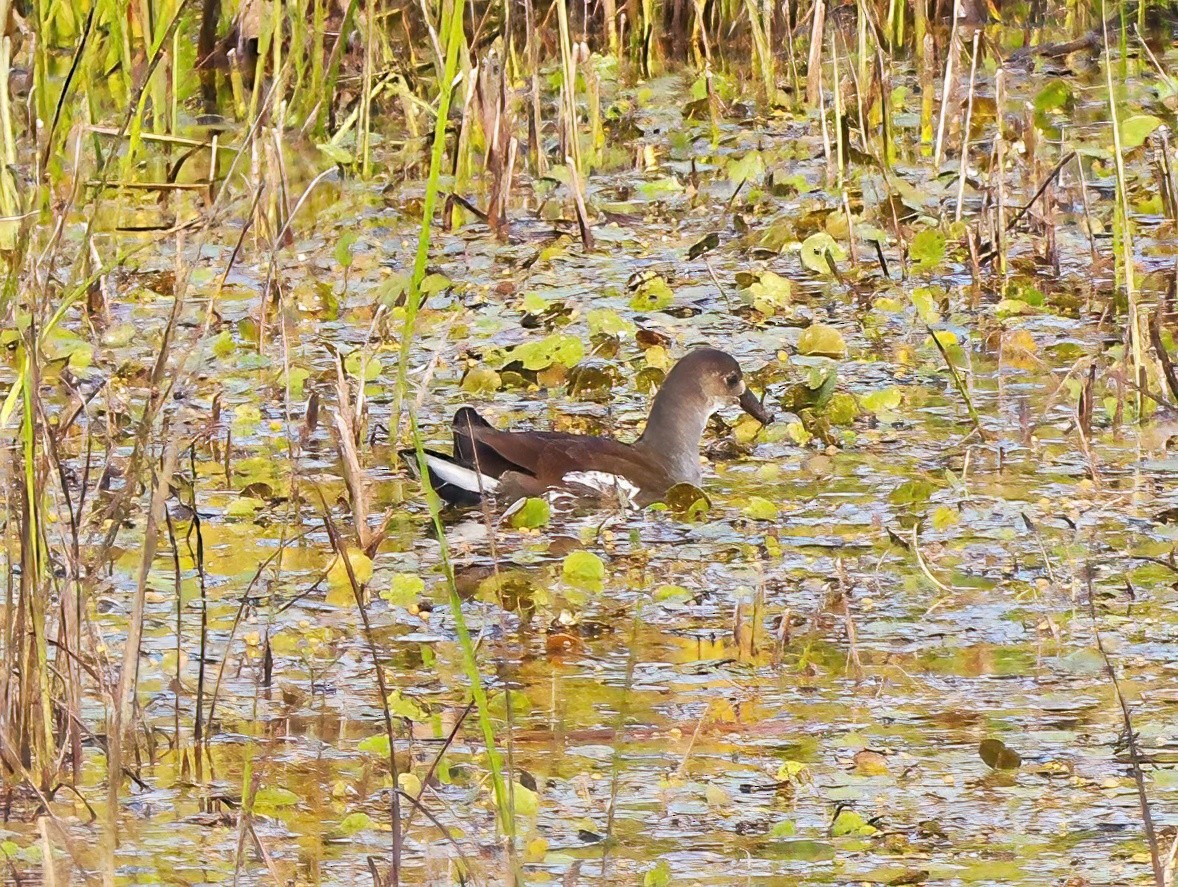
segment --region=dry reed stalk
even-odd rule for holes
[[[941,355],[950,373],[954,386],[962,398],[976,433],[983,441],[989,439],[980,421],[980,417],[975,408],[966,386],[943,343],[930,326],[925,324],[926,331]]]
[[[702,51],[702,69],[706,90],[711,128],[712,145],[718,144],[720,136],[719,119],[719,100],[716,94],[713,81],[713,60],[711,43],[706,26],[705,18],[706,0],[693,0],[695,13],[693,21],[695,30],[698,35],[700,47]]]
[[[1105,1],[1101,0],[1102,31],[1104,46],[1105,79],[1108,98],[1117,184],[1117,211],[1114,221],[1119,230],[1121,270],[1128,304],[1128,344],[1132,360],[1133,384],[1135,400],[1135,422],[1141,421],[1142,391],[1146,384],[1145,369],[1134,263],[1132,225],[1118,111],[1115,95],[1108,30],[1108,17],[1105,11]],[[1122,52],[1121,59],[1125,59],[1126,53]]]
[[[58,660],[64,656],[66,663],[55,666],[60,674],[62,698],[57,705],[64,710],[64,729],[74,783],[80,779],[83,760],[81,705],[82,699],[82,633],[84,592],[79,522],[82,518],[87,476],[83,476],[80,500],[75,507],[71,497],[69,475],[63,463],[59,438],[64,438],[72,425],[71,419],[55,427],[43,410],[45,405],[37,403],[43,442],[43,450],[49,461],[50,469],[57,480],[67,520],[56,522],[60,533],[63,526],[68,527],[68,538],[63,538],[59,549],[66,554],[67,569],[64,587],[57,592],[60,600],[57,633]],[[86,463],[88,468],[90,453],[90,436],[87,434]]]
[[[125,745],[132,732],[138,676],[140,649],[144,618],[148,576],[157,551],[160,526],[165,517],[166,500],[170,494],[171,481],[177,466],[179,446],[179,429],[173,426],[167,439],[160,472],[153,474],[152,496],[144,533],[144,538],[136,588],[128,618],[128,625],[120,675],[112,705],[113,723],[108,732],[108,812],[111,827],[117,829],[119,788],[121,786]]]
[[[868,79],[871,62],[871,54],[868,48],[868,40],[869,24],[873,24],[869,19],[864,0],[856,0],[855,8],[856,12],[856,50],[857,74],[854,67],[851,68],[858,83],[865,83]],[[851,54],[848,40],[844,38],[843,46],[845,54],[850,58]],[[864,122],[861,118],[860,125],[865,126]],[[864,146],[866,150],[866,140]]]
[[[869,83],[868,77],[872,60],[866,44],[866,30],[862,30],[861,35],[861,45],[859,51],[866,54],[866,63],[861,56],[858,66],[851,64],[851,54],[845,38],[843,42],[843,53],[847,61],[847,69],[849,73],[851,86],[853,90],[857,109],[857,124],[864,153],[871,153],[871,148],[867,130],[867,110],[864,100],[864,84]],[[861,20],[866,24],[866,18],[861,13]],[[836,39],[841,39],[841,35],[836,34]],[[881,103],[884,107],[887,103]]]
[[[618,706],[614,727],[614,750],[611,762],[611,780],[605,832],[606,840],[600,868],[601,878],[605,879],[610,856],[609,852],[618,805],[618,796],[621,785],[622,759],[625,729],[629,712],[628,695],[633,685],[640,646],[638,640],[640,628],[642,624],[641,609],[643,599],[640,595],[635,601],[631,627],[625,675],[622,687],[624,693]]]
[[[946,56],[945,71],[942,87],[942,94],[933,159],[933,168],[939,168],[944,155],[944,140],[945,128],[949,105],[952,101],[956,58],[960,51],[960,43],[958,29],[958,23],[960,16],[961,0],[954,0],[953,13],[953,19]]]
[[[837,168],[837,186],[840,192],[847,228],[849,255],[852,265],[857,262],[853,220],[846,181],[846,149],[844,131],[842,124],[843,114],[839,56],[837,46],[837,33],[832,31],[830,42],[830,50],[832,65],[832,94],[834,109]]]
[[[386,734],[389,742],[388,760],[391,778],[394,789],[391,793],[392,855],[392,877],[394,886],[400,884],[400,874],[403,837],[403,825],[400,806],[401,794],[396,789],[399,784],[399,769],[396,757],[397,747],[389,701],[389,691],[369,618],[362,588],[356,577],[347,547],[342,540],[320,491],[323,521],[336,556],[343,564],[362,623],[364,636],[375,670]]]
[[[601,84],[591,55],[588,51],[588,44],[582,41],[581,45],[584,50],[580,67],[586,86],[586,98],[589,129],[588,137],[589,154],[586,164],[587,169],[591,171],[600,167],[602,154],[606,140],[601,108]]]
[[[529,148],[532,159],[533,171],[536,176],[544,176],[547,171],[547,159],[542,140],[542,128],[541,96],[539,78],[538,36],[533,27],[533,0],[524,0],[525,26],[527,31],[526,52],[528,58],[529,78]]]
[[[875,45],[875,74],[878,87],[878,95],[880,115],[880,126],[881,146],[880,159],[885,177],[890,174],[897,157],[897,145],[895,140],[890,97],[892,93],[891,67],[885,59],[883,49],[877,41]]]
[[[771,26],[771,17],[765,16],[755,0],[744,0],[745,9],[749,20],[755,61],[759,72],[766,104],[769,108],[774,104],[776,97],[776,88],[773,53],[770,30]]]
[[[579,171],[581,167],[581,159],[576,92],[576,65],[579,46],[574,46],[571,39],[566,4],[566,0],[556,0],[555,7],[557,15],[561,62],[561,112],[563,153]]]
[[[360,547],[368,557],[372,557],[383,540],[393,517],[391,509],[384,515],[380,527],[374,531],[370,526],[371,506],[368,481],[359,456],[358,446],[363,437],[363,416],[358,414],[361,410],[359,394],[354,406],[341,355],[335,356],[337,405],[334,415],[337,449],[340,455],[342,471],[352,512],[353,526]],[[362,389],[363,380],[358,383]]]
[[[655,0],[640,0],[638,7],[638,19],[640,26],[641,43],[640,48],[640,66],[643,76],[648,79],[655,76],[658,57],[658,36],[656,28],[656,15]],[[564,0],[557,0],[558,4]]]
[[[48,828],[50,820],[48,816],[41,816],[36,820],[40,839],[40,844],[42,855],[42,881],[43,887],[57,887],[58,882],[57,869],[54,859],[53,844],[49,836]]]
[[[484,166],[491,174],[490,192],[486,212],[488,224],[497,237],[505,238],[507,231],[507,204],[511,193],[518,142],[514,135],[515,121],[510,106],[506,70],[497,54],[492,51],[486,55],[477,70],[476,86],[473,92],[485,143]]]
[[[486,214],[460,196],[466,187],[472,173],[472,126],[478,82],[479,67],[464,74],[462,85],[464,89],[461,113],[451,161],[452,190],[443,203],[442,218],[442,230],[448,231],[462,222],[457,208],[465,208],[483,221],[487,221]],[[470,61],[465,56],[462,61],[464,68]]]
[[[1008,259],[1006,250],[1005,225],[1006,206],[1005,183],[1006,145],[1004,137],[1001,109],[1005,107],[1006,95],[1004,70],[1000,65],[995,74],[995,92],[998,111],[996,122],[995,145],[994,149],[995,163],[991,175],[991,185],[996,194],[996,209],[995,220],[992,232],[992,240],[997,257],[997,268],[1004,283],[1008,272]]]
[[[1174,223],[1178,223],[1178,191],[1175,187],[1174,176],[1170,158],[1171,152],[1167,128],[1162,127],[1151,136],[1151,140],[1155,140],[1159,148],[1156,152],[1154,160],[1158,181],[1158,188],[1163,204],[1163,210],[1168,220]]]
[[[576,65],[578,56],[583,52],[587,57],[587,49],[584,44],[572,45],[565,0],[556,0],[555,7],[557,12],[562,68],[561,104],[562,114],[562,136],[565,147],[565,160],[569,173],[577,222],[583,247],[588,252],[595,246],[583,192],[581,176],[582,167],[576,99]]]
[[[795,35],[790,23],[794,20],[792,14],[795,10],[792,0],[783,0],[783,12],[786,48],[790,72],[791,94],[791,106],[796,107],[800,99],[801,92],[794,41]]]
[[[607,39],[606,44],[609,54],[616,57],[619,52],[619,35],[617,21],[617,7],[616,0],[603,0],[602,7]]]
[[[970,142],[970,132],[974,101],[974,96],[981,30],[977,29],[973,33],[971,67],[968,85],[966,116],[962,130],[955,221],[961,222],[968,165]],[[1001,115],[997,123],[1001,126]]]
[[[583,192],[582,184],[575,161],[571,158],[566,158],[570,174],[577,222],[583,249],[587,251],[593,251],[595,244]]]
[[[263,353],[265,348],[267,327],[267,311],[269,304],[269,297],[274,279],[278,255],[281,248],[291,240],[291,227],[296,216],[309,199],[314,190],[324,179],[337,173],[334,165],[323,170],[313,178],[300,195],[293,208],[286,212],[283,224],[275,232],[269,243],[267,270],[261,288],[261,302],[259,314],[258,353]],[[259,182],[256,189],[273,188]],[[281,308],[281,294],[275,298]]]
[[[1084,578],[1086,585],[1088,610],[1096,647],[1104,662],[1106,673],[1110,681],[1120,712],[1125,741],[1130,757],[1130,768],[1134,778],[1145,839],[1149,851],[1153,877],[1156,887],[1166,887],[1165,871],[1161,860],[1156,832],[1146,790],[1142,764],[1143,760],[1134,728],[1128,703],[1123,693],[1111,657],[1104,644],[1097,620],[1094,587],[1095,567],[1090,563],[1084,565]]]
[[[810,45],[807,66],[807,77],[806,100],[808,106],[812,107],[821,105],[822,79],[821,53],[824,40],[824,35],[826,12],[826,0],[814,0],[811,14],[812,18]]]
[[[820,76],[817,83],[817,102],[825,161],[826,182],[830,184],[836,180],[836,160],[832,153],[829,124],[827,120],[824,87]],[[838,126],[838,120],[834,125]]]

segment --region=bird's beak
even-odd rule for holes
[[[767,412],[763,405],[746,385],[743,391],[739,397],[738,403],[744,411],[764,425],[770,424],[773,420],[772,416]]]

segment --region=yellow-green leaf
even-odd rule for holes
[[[937,507],[933,510],[932,519],[933,527],[940,532],[956,524],[959,519],[959,514],[957,510],[947,506],[942,505]]]
[[[693,598],[692,592],[682,586],[676,585],[661,585],[654,590],[652,596],[655,601],[669,608],[676,608],[690,602]]]
[[[921,320],[925,323],[931,325],[940,321],[938,306],[940,298],[943,294],[941,290],[931,287],[917,287],[911,291],[911,299]]]
[[[403,696],[399,690],[394,690],[387,699],[390,713],[393,717],[402,717],[415,722],[423,722],[429,718],[429,714],[418,703],[411,699]]]
[[[795,823],[791,820],[784,820],[775,824],[769,831],[769,837],[774,838],[793,837],[797,832],[797,828]]]
[[[738,159],[731,161],[728,165],[728,176],[731,183],[736,184],[746,181],[755,181],[764,176],[766,168],[763,156],[758,150],[748,152]]]
[[[372,822],[371,818],[368,814],[361,812],[357,812],[348,815],[340,822],[339,831],[345,836],[351,836],[368,829],[372,826]]]
[[[349,375],[358,379],[363,372],[363,382],[371,382],[379,378],[383,367],[379,359],[371,355],[366,356],[362,351],[357,350],[350,353],[345,360],[345,368]]]
[[[1033,101],[1035,110],[1044,113],[1063,109],[1073,104],[1073,91],[1071,85],[1065,80],[1058,78],[1053,78],[1037,93]]]
[[[792,284],[788,279],[771,271],[764,271],[747,287],[747,291],[752,300],[754,309],[763,314],[768,315],[773,314],[790,304],[792,297]]]
[[[539,807],[539,801],[537,793],[527,788],[517,781],[512,786],[512,798],[514,802],[514,810],[517,815],[532,816],[537,814]]]
[[[352,163],[354,158],[352,154],[346,150],[332,143],[322,143],[317,145],[317,148],[333,162],[342,165],[348,165]]]
[[[371,579],[373,572],[373,563],[359,548],[352,547],[347,550],[347,557],[357,584],[362,585],[366,583]],[[341,557],[337,555],[329,569],[327,577],[329,585],[338,589],[350,589],[351,585],[348,574],[347,565]]]
[[[238,519],[251,519],[265,505],[264,501],[253,497],[241,496],[231,501],[226,508],[226,516]]]
[[[544,526],[549,522],[551,514],[551,508],[548,501],[542,498],[527,498],[523,505],[513,512],[510,519],[512,526],[516,528],[538,528]]]
[[[215,356],[220,357],[225,357],[233,353],[235,345],[232,335],[228,330],[223,330],[212,343],[212,350]]]
[[[605,565],[601,558],[591,552],[583,550],[578,550],[572,552],[565,557],[562,567],[562,574],[565,580],[571,584],[589,590],[599,590],[603,585],[606,575]]]
[[[710,782],[705,788],[705,798],[709,806],[722,808],[730,806],[732,802],[731,796],[726,790],[719,786]]]
[[[672,880],[672,873],[669,863],[664,859],[660,859],[653,868],[646,872],[643,877],[643,887],[669,887]]]
[[[421,577],[410,573],[396,573],[392,578],[390,588],[381,593],[381,597],[394,606],[407,607],[417,602],[418,598],[425,592],[425,582]]]
[[[824,411],[826,419],[834,426],[847,426],[852,424],[859,414],[858,404],[853,395],[843,392],[838,392],[833,394]]]
[[[803,331],[798,342],[798,349],[801,354],[809,356],[824,356],[834,358],[844,357],[846,353],[846,347],[842,334],[834,327],[816,322]]]
[[[586,316],[586,321],[591,336],[605,335],[618,336],[635,333],[636,327],[632,322],[624,318],[615,311],[608,308],[598,308],[589,310]]]
[[[254,807],[264,806],[269,807],[283,807],[298,804],[299,797],[292,791],[284,787],[268,786],[258,790],[254,797]]]
[[[857,812],[848,808],[844,808],[839,813],[831,827],[831,834],[835,837],[850,835],[868,836],[875,833],[877,829],[871,825]]]
[[[1161,125],[1162,121],[1158,117],[1146,114],[1130,116],[1120,121],[1119,127],[1121,147],[1122,151],[1129,151],[1141,146],[1149,136]]]
[[[896,387],[892,387],[871,392],[862,398],[863,407],[873,414],[888,413],[894,411],[899,408],[902,398],[900,390]]]
[[[786,760],[779,766],[776,777],[779,782],[786,782],[799,781],[808,772],[808,767],[805,763],[794,760]]]
[[[358,750],[364,753],[371,754],[383,758],[387,758],[390,751],[390,741],[387,734],[381,733],[366,738],[360,741],[357,746]]]
[[[681,192],[684,188],[674,177],[665,177],[640,183],[637,189],[641,195],[649,199]]]
[[[501,375],[490,367],[477,366],[471,368],[462,379],[461,386],[462,390],[469,393],[478,394],[494,392],[501,386]]]
[[[831,264],[831,259],[837,262],[846,258],[846,252],[831,235],[825,232],[818,232],[808,237],[802,244],[801,259],[804,266],[813,272],[826,276],[833,276],[836,271]]]
[[[923,269],[933,268],[943,260],[946,254],[946,236],[936,229],[924,229],[916,234],[912,240],[909,249],[909,258]]]
[[[673,303],[674,297],[673,291],[665,279],[660,275],[651,275],[642,281],[634,292],[630,305],[633,310],[643,312],[659,310],[669,307]]]
[[[1021,766],[1022,760],[1020,755],[1000,740],[995,738],[988,738],[982,740],[979,746],[979,755],[986,765],[994,769],[1017,769]]]
[[[744,515],[754,520],[763,521],[776,521],[779,516],[779,509],[777,505],[768,499],[758,496],[751,496],[743,510]]]

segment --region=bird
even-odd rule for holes
[[[431,488],[449,505],[473,507],[490,498],[508,505],[529,497],[562,497],[577,500],[613,497],[642,506],[661,500],[675,484],[701,485],[700,444],[709,417],[726,405],[736,404],[765,426],[773,419],[747,385],[739,363],[729,353],[711,348],[698,348],[688,353],[672,367],[655,396],[644,431],[637,440],[629,444],[607,437],[548,431],[510,431],[497,429],[469,406],[459,407],[452,422],[453,452],[450,456],[433,450],[422,451]],[[415,448],[398,451],[412,475],[420,480],[420,469]]]

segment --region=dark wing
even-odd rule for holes
[[[536,479],[539,489],[559,487],[566,474],[580,472],[597,472],[622,476],[645,493],[655,496],[661,496],[671,484],[665,470],[640,450],[612,439],[558,432],[509,432],[496,429],[469,407],[463,407],[456,413],[454,424],[455,455],[460,463],[495,478],[512,473]]]
[[[535,477],[549,486],[558,485],[565,474],[572,472],[601,472],[621,475],[640,487],[645,487],[649,482],[660,483],[665,473],[643,454],[629,445],[607,438],[558,432],[510,432],[498,430],[484,423],[469,422],[461,414],[456,420],[455,432],[456,450],[464,464],[474,467],[475,463],[483,474],[498,477],[509,471]]]
[[[492,445],[486,442],[486,438],[508,433],[498,431],[471,407],[461,407],[456,413],[452,425],[455,461],[466,467],[474,469],[485,475],[496,478],[509,471],[521,471],[531,474],[525,465],[518,464],[509,457],[502,454]]]
[[[553,441],[545,450],[538,466],[537,476],[551,486],[559,486],[567,474],[592,472],[622,477],[644,493],[658,497],[671,485],[665,470],[641,451],[629,445],[608,439],[569,435],[562,440]]]

